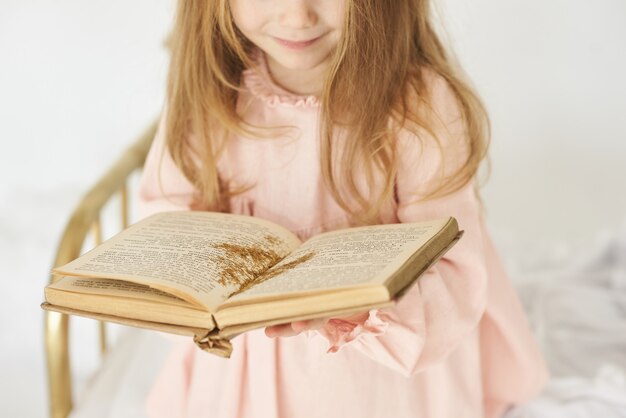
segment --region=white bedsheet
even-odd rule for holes
[[[508,412],[505,418],[626,418],[626,223],[614,233],[599,235],[594,241],[572,248],[560,245],[545,247],[535,245],[509,245],[498,243],[552,373],[551,381],[537,398]],[[154,333],[136,330],[127,330],[107,359],[102,370],[93,380],[78,403],[73,418],[143,417],[143,402],[156,372],[155,365],[160,365],[169,348],[170,343]]]
[[[578,377],[562,378],[553,378],[541,394],[537,398],[526,404],[513,409],[506,414],[506,418],[621,418],[626,417],[626,379],[623,371],[612,365],[604,365],[598,371],[595,377],[590,379]]]
[[[565,418],[626,417],[626,222],[614,234],[599,234],[594,241],[570,249],[564,246],[519,248],[507,253],[508,266],[552,374],[552,379],[542,393],[534,400],[509,412],[506,418]]]

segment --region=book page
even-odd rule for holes
[[[213,311],[222,301],[279,261],[300,244],[297,238],[288,231],[267,221],[251,217],[211,212],[184,212],[180,211],[156,214],[134,225],[70,263],[54,270],[56,274],[125,280],[143,284],[159,289],[196,304],[200,304]]]
[[[175,296],[150,287],[142,284],[112,279],[100,279],[72,277],[64,277],[52,284],[46,287],[50,288],[65,291],[83,294],[105,295],[148,300],[164,304],[188,307],[191,307],[190,303]]]
[[[364,285],[382,284],[413,254],[448,223],[448,218],[432,222],[379,225],[375,226],[345,229],[321,234],[311,239],[259,278],[257,284],[230,298],[227,303],[236,302],[261,296],[285,293],[314,291]]]

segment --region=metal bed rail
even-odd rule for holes
[[[58,246],[54,263],[55,267],[68,263],[79,256],[90,232],[96,244],[102,241],[100,217],[103,208],[117,193],[121,193],[121,227],[128,227],[128,179],[131,174],[142,167],[155,134],[157,123],[153,122],[139,137],[134,144],[127,149],[115,163],[84,196],[73,212],[65,228]],[[44,338],[47,362],[49,405],[50,417],[55,418],[66,418],[72,409],[72,382],[69,349],[69,319],[67,315],[46,311],[45,316]],[[100,348],[103,354],[106,350],[106,334],[104,322],[100,322]],[[51,274],[50,283],[56,278]]]

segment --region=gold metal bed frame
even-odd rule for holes
[[[58,246],[54,266],[62,265],[78,257],[88,236],[91,232],[96,245],[100,243],[102,239],[100,218],[102,209],[117,192],[121,194],[121,224],[123,228],[128,227],[128,192],[127,185],[129,176],[136,170],[140,169],[143,165],[151,143],[156,131],[155,121],[125,152],[103,177],[85,194],[71,216]],[[72,409],[72,384],[69,353],[69,321],[67,315],[51,312],[45,312],[45,346],[48,374],[49,409],[51,418],[66,418]],[[100,321],[100,347],[103,354],[106,350],[106,332],[104,323]],[[55,277],[51,277],[51,283]]]

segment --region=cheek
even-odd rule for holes
[[[342,31],[344,27],[345,19],[345,15],[347,8],[347,0],[329,0],[322,2],[323,6],[321,10],[324,16],[324,19],[327,25],[335,29]]]
[[[262,28],[264,20],[262,15],[259,11],[259,7],[255,7],[254,2],[247,0],[231,0],[230,5],[233,21],[242,33],[247,34],[251,33],[261,28]]]

